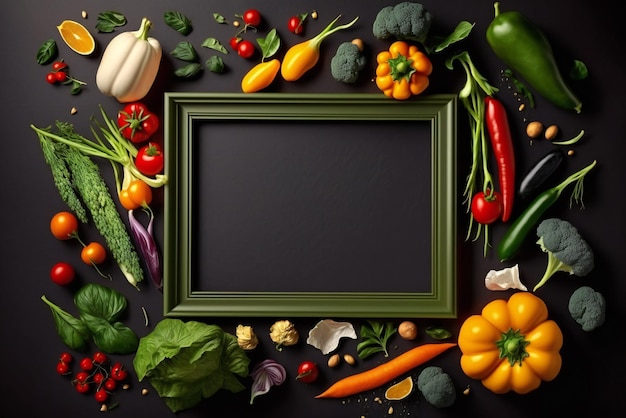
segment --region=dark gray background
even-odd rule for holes
[[[228,17],[255,6],[266,18],[264,30],[277,26],[286,46],[302,39],[285,31],[288,16],[316,9],[320,19],[310,22],[305,37],[314,35],[339,13],[347,19],[359,14],[360,20],[354,28],[334,35],[322,44],[322,60],[310,74],[296,83],[277,82],[269,91],[297,93],[320,92],[378,92],[370,80],[374,70],[373,54],[390,43],[373,39],[370,27],[379,8],[395,2],[381,1],[352,2],[343,0],[263,2],[259,1],[76,1],[52,2],[26,0],[4,4],[5,19],[1,28],[4,61],[0,71],[2,78],[3,149],[0,154],[5,196],[1,208],[5,225],[1,255],[4,287],[0,293],[3,372],[2,416],[52,416],[75,417],[101,416],[94,399],[76,394],[65,379],[54,372],[57,357],[65,348],[55,333],[48,308],[39,300],[42,294],[70,310],[74,288],[59,288],[48,280],[48,269],[59,260],[67,260],[78,268],[79,284],[102,280],[90,268],[80,265],[77,242],[59,242],[47,231],[51,215],[66,208],[57,194],[30,123],[45,127],[58,119],[72,122],[86,134],[90,116],[98,114],[98,103],[113,115],[121,105],[98,92],[94,78],[103,48],[113,36],[93,31],[98,12],[118,9],[130,22],[121,30],[135,30],[144,15],[155,21],[151,34],[162,42],[164,55],[158,79],[145,102],[161,113],[164,91],[209,91],[238,92],[241,78],[252,63],[230,54],[224,58],[230,71],[219,76],[206,72],[197,80],[175,80],[172,70],[181,64],[168,56],[179,41],[186,39],[197,45],[210,35],[226,43],[233,34],[233,26],[217,25],[210,16],[216,11]],[[502,1],[502,10],[517,9],[532,17],[547,33],[563,68],[576,58],[585,62],[590,68],[590,79],[574,84],[584,104],[581,116],[555,109],[540,99],[528,118],[558,124],[567,138],[585,129],[587,134],[567,163],[566,172],[572,172],[597,158],[599,165],[585,182],[585,210],[568,210],[566,197],[549,212],[574,223],[596,251],[596,268],[587,278],[556,276],[539,293],[564,332],[563,367],[559,376],[529,395],[495,395],[468,379],[458,367],[460,352],[455,349],[432,361],[450,373],[459,391],[470,384],[471,395],[460,396],[453,408],[437,411],[416,395],[395,406],[394,416],[447,417],[476,416],[610,416],[625,406],[619,383],[624,373],[618,340],[624,319],[624,195],[622,77],[619,16],[596,2],[577,0],[568,2],[535,0],[522,2]],[[307,359],[326,363],[320,352],[304,343],[309,329],[321,318],[294,319],[304,341],[279,353],[273,348],[266,331],[276,318],[203,319],[232,332],[239,322],[251,323],[261,338],[261,347],[250,354],[253,363],[270,356],[288,367],[288,382],[248,405],[249,390],[233,395],[224,392],[179,415],[183,417],[227,416],[288,417],[386,417],[389,404],[379,405],[371,401],[381,390],[344,400],[316,400],[312,398],[334,380],[356,370],[346,366],[327,371],[319,382],[310,386],[293,383],[298,362]],[[485,43],[484,32],[493,15],[492,1],[423,1],[435,17],[434,32],[447,33],[461,20],[477,22],[473,34],[462,44],[433,59],[435,66],[429,93],[457,93],[465,80],[460,68],[450,71],[442,65],[449,53],[461,48],[468,49],[481,72],[502,89],[498,96],[506,103],[515,137],[519,174],[553,146],[542,141],[529,142],[523,133],[523,117],[517,113],[517,103],[498,78],[503,67]],[[463,243],[467,218],[459,208],[458,318],[454,320],[418,319],[418,326],[443,325],[456,334],[465,317],[478,312],[488,301],[511,294],[486,291],[482,283],[487,270],[509,266],[498,262],[493,251],[483,259],[481,242]],[[114,276],[110,285],[129,297],[128,323],[139,335],[146,335],[162,316],[161,295],[147,284],[140,293],[130,288],[113,264],[104,265]],[[607,321],[601,329],[587,334],[568,316],[567,302],[572,291],[586,283],[607,295]],[[359,84],[342,86],[329,75],[329,61],[339,43],[360,36],[368,47],[370,61]],[[35,54],[42,40],[54,37],[59,43],[60,55],[70,66],[73,75],[89,84],[79,96],[70,96],[69,88],[48,86],[44,79],[48,69],[35,63]],[[98,50],[90,57],[77,56],[62,43],[54,27],[65,19],[81,20],[81,9],[90,13],[86,23],[98,41]],[[121,407],[111,412],[120,417],[173,415],[154,392],[143,398],[139,390],[148,384],[134,382],[131,390],[114,394]],[[530,239],[517,259],[524,283],[533,285],[545,267],[546,259]],[[469,165],[469,135],[464,110],[459,107],[459,184],[463,184]],[[164,25],[162,12],[173,8],[191,17],[195,30],[186,38]],[[391,343],[392,356],[412,345],[395,338]],[[93,227],[81,227],[81,235],[87,240],[100,238]],[[503,234],[506,226],[498,225],[491,230],[494,244]],[[341,345],[341,352],[355,353],[355,340]],[[359,364],[359,371],[383,360],[380,356]],[[153,206],[159,218],[161,193],[157,192]],[[151,326],[145,327],[141,307],[147,308]],[[132,356],[118,357],[132,370]],[[102,164],[104,175],[112,181],[109,165]],[[155,230],[162,243],[162,219]],[[211,54],[198,47],[203,61]],[[76,107],[79,113],[70,117],[70,108]],[[430,341],[422,333],[417,343]],[[520,201],[516,214],[524,207]]]

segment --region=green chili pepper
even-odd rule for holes
[[[495,17],[487,29],[486,36],[488,43],[496,55],[522,77],[540,95],[555,105],[565,109],[575,110],[577,113],[581,113],[582,103],[565,83],[556,63],[551,45],[541,30],[529,19],[517,11],[511,11],[500,14],[498,1],[494,4],[495,12]]]
[[[545,191],[537,196],[513,223],[505,233],[497,248],[498,256],[501,261],[505,261],[511,258],[515,255],[530,232],[538,223],[544,214],[551,206],[555,204],[561,194],[571,183],[575,183],[574,189],[570,201],[570,207],[574,200],[582,204],[583,186],[583,181],[586,174],[596,165],[595,159],[591,164],[571,175],[558,185]]]

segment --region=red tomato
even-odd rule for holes
[[[130,197],[128,191],[128,189],[124,189],[119,192],[119,199],[122,206],[127,210],[132,210],[137,209],[141,206],[140,204],[136,204]]]
[[[125,138],[135,143],[140,143],[148,140],[154,134],[158,131],[160,125],[158,116],[150,111],[146,106],[139,102],[134,102],[126,105],[122,110],[118,112],[118,118],[117,120],[120,131]]]
[[[67,240],[73,238],[77,236],[78,222],[76,216],[70,212],[64,212],[59,212],[52,217],[50,224],[50,228],[53,235],[58,239],[63,240]]]
[[[229,44],[233,50],[237,51],[239,42],[242,40],[240,37],[235,36],[230,39]]]
[[[255,9],[248,9],[242,16],[242,18],[245,24],[252,26],[258,26],[261,22],[261,15],[259,11]]]
[[[164,164],[164,158],[160,147],[158,144],[150,142],[138,150],[138,153],[135,159],[135,164],[140,172],[146,175],[151,176],[158,174],[163,170]]]
[[[254,45],[251,41],[247,40],[242,40],[238,43],[237,47],[237,51],[238,55],[244,58],[250,58],[254,55],[255,51],[255,47]]]
[[[59,361],[62,362],[69,364],[70,363],[73,361],[73,356],[69,353],[67,352],[63,352],[59,357]]]
[[[106,249],[100,243],[96,242],[92,242],[81,249],[81,258],[84,263],[89,265],[96,264],[100,264],[105,261],[106,257]]]
[[[56,284],[63,286],[67,285],[73,281],[75,277],[75,273],[74,269],[70,264],[63,262],[57,262],[52,268],[50,272],[50,276],[52,281]]]
[[[82,393],[86,393],[90,390],[90,386],[89,383],[85,382],[80,382],[80,381],[75,383],[75,388],[77,392]]]
[[[100,365],[104,364],[108,359],[105,353],[98,351],[99,352],[95,352],[93,356],[93,362]]]
[[[301,34],[302,33],[304,29],[304,25],[303,24],[305,19],[307,15],[305,14],[299,14],[301,15],[293,16],[291,17],[288,22],[288,30],[293,33],[297,34]]]
[[[56,80],[61,83],[65,82],[68,78],[68,76],[66,72],[64,71],[59,71],[54,73],[55,77]]]
[[[61,361],[59,361],[56,366],[56,369],[57,373],[64,375],[66,375],[70,373],[70,368],[69,364]]]
[[[94,396],[97,402],[101,403],[105,403],[108,400],[109,396],[108,392],[103,388],[97,391]]]
[[[494,191],[492,196],[488,196],[483,192],[479,192],[472,197],[471,208],[471,213],[476,221],[482,224],[491,224],[500,218],[503,210],[501,194]]]
[[[104,388],[108,391],[112,391],[116,389],[117,385],[117,381],[115,379],[108,377],[104,382]]]
[[[316,363],[309,361],[305,361],[300,364],[298,368],[298,372],[296,378],[299,381],[306,383],[311,383],[317,380],[319,373],[319,369]]]
[[[59,71],[67,69],[68,65],[65,62],[61,61],[57,61],[52,64],[52,69],[55,71]]]
[[[46,81],[50,84],[55,84],[58,82],[56,78],[56,73],[52,72],[50,72],[46,74]]]
[[[120,362],[115,362],[111,368],[110,373],[111,378],[112,378],[117,381],[122,381],[126,379],[128,375],[128,373]]]

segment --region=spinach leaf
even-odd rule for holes
[[[87,343],[91,335],[88,328],[80,319],[76,318],[50,301],[44,296],[40,298],[50,307],[58,334],[63,342],[70,348],[79,351],[85,351],[87,347]]]
[[[427,327],[425,330],[426,334],[430,336],[432,338],[438,340],[443,340],[452,337],[452,333],[448,330],[444,328],[431,326],[432,327]]]
[[[207,48],[212,49],[225,54],[228,54],[228,51],[216,38],[210,37],[204,40],[201,46]]]
[[[387,322],[369,321],[361,326],[361,335],[362,341],[357,346],[357,354],[359,358],[364,359],[378,352],[383,352],[386,358],[389,354],[387,348],[388,341],[397,331],[397,329],[392,322]]]
[[[36,59],[37,63],[41,65],[45,65],[49,63],[55,59],[58,55],[58,48],[56,43],[54,39],[48,39],[42,43],[36,55]]]
[[[104,319],[108,322],[115,322],[128,305],[125,296],[113,289],[95,283],[91,283],[84,286],[75,293],[74,302],[79,310],[81,317],[86,314]]]
[[[127,23],[126,17],[121,13],[114,11],[108,11],[100,13],[97,17],[96,29],[100,32],[104,33],[108,33],[113,32],[116,27],[122,26]]]
[[[195,49],[191,43],[186,41],[182,41],[177,44],[175,49],[170,54],[175,58],[182,60],[182,61],[193,62],[197,61],[198,55]]]
[[[183,14],[177,11],[169,10],[164,13],[164,20],[167,25],[173,29],[186,36],[191,33],[192,29],[191,20]]]
[[[199,74],[202,69],[202,65],[198,63],[191,63],[175,70],[175,75],[180,78],[192,78]]]
[[[223,73],[225,70],[225,66],[224,62],[222,58],[214,55],[209,58],[205,63],[206,66],[211,72],[216,73]]]
[[[91,315],[87,313],[81,313],[81,318],[92,333],[94,343],[97,345],[99,349],[107,353],[116,354],[130,354],[135,352],[139,343],[139,339],[134,331],[120,322],[110,323],[100,317]]]

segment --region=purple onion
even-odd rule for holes
[[[280,385],[286,380],[286,371],[284,367],[276,361],[269,359],[267,359],[256,365],[252,371],[251,376],[253,379],[253,383],[251,389],[251,395],[250,404],[252,404],[256,396],[264,394],[268,392],[273,385]]]
[[[154,215],[150,210],[150,220],[147,229],[135,218],[133,210],[129,210],[128,214],[130,229],[135,241],[148,269],[148,273],[158,290],[162,291],[162,278],[161,273],[159,252],[153,236],[153,227]]]

